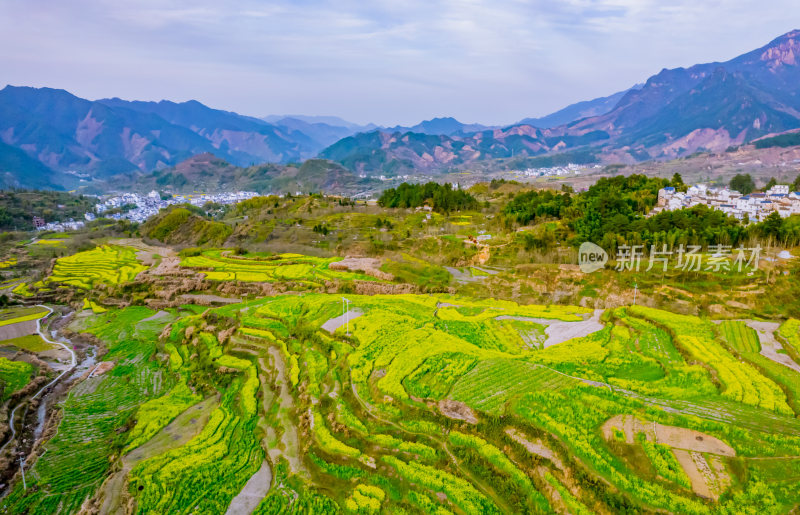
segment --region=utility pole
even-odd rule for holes
[[[20,468],[22,475],[24,490],[26,491],[27,489],[25,476],[24,469],[24,458],[20,456]]]
[[[638,285],[635,281],[634,286],[634,295],[633,304],[635,307],[636,303],[637,291],[638,289]]]
[[[346,335],[349,336],[349,305],[351,301],[343,297],[342,296],[343,304],[343,308],[346,321]]]

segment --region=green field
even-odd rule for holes
[[[591,512],[595,510],[663,510],[678,513],[714,513],[746,506],[782,510],[800,501],[782,477],[769,471],[769,460],[800,454],[800,424],[784,391],[786,378],[754,359],[754,341],[738,323],[724,324],[719,331],[707,320],[642,307],[609,310],[604,329],[548,348],[525,345],[526,319],[536,320],[539,333],[550,323],[580,323],[590,310],[576,307],[528,305],[450,295],[347,295],[355,311],[348,335],[343,326],[322,326],[342,313],[341,295],[309,294],[271,297],[205,310],[170,308],[164,317],[142,306],[83,314],[75,327],[106,341],[114,368],[71,389],[57,433],[45,445],[46,452],[31,465],[28,494],[19,485],[1,502],[7,512],[67,513],[101,493],[103,480],[115,469],[113,462],[140,449],[159,451],[138,457],[119,483],[141,513],[222,513],[266,459],[279,480],[258,506],[256,513],[400,512],[417,513]],[[600,429],[606,421],[621,415],[635,416],[644,422],[694,430],[721,440],[747,460],[721,466],[730,484],[717,501],[703,501],[693,494],[686,475],[669,445],[652,443],[640,435],[632,444],[608,442]],[[150,446],[172,421],[204,399],[215,400],[206,423],[182,444]],[[769,502],[755,494],[758,490],[772,493]]]
[[[25,321],[36,320],[44,316],[50,312],[44,308],[33,306],[35,307],[15,307],[3,309],[0,309],[0,326],[12,324]]]
[[[382,260],[378,276],[390,272],[395,280],[335,268],[341,258],[277,251],[191,247],[150,256],[145,262],[181,264],[135,279],[147,267],[137,259],[137,244],[104,245],[55,260],[51,276],[19,277],[43,298],[68,303],[69,325],[58,332],[74,341],[79,360],[94,360],[71,378],[39,447],[26,466],[27,491],[16,477],[0,502],[1,513],[52,514],[88,512],[213,514],[241,510],[256,514],[357,513],[425,514],[560,513],[678,513],[683,514],[786,513],[799,508],[800,374],[768,352],[775,344],[748,326],[755,317],[709,317],[707,311],[633,306],[616,298],[600,313],[592,303],[603,295],[591,278],[558,261],[547,271],[515,262],[499,244],[487,274],[470,253],[448,262],[468,280],[456,285],[444,264],[429,257],[464,245],[464,233],[493,218],[469,214],[379,218],[362,213],[326,213],[311,227],[296,203],[294,211],[272,229],[305,228],[331,247],[344,244],[331,231],[366,237],[358,255],[375,255],[412,229],[424,231],[413,254],[404,248]],[[5,400],[31,381],[36,367],[6,359],[0,365]],[[800,321],[784,319],[775,335],[788,358],[800,351]],[[49,348],[37,335],[9,340],[3,353],[41,353]],[[13,307],[0,314],[0,324],[43,314],[42,309]],[[530,303],[544,292],[566,292],[567,284],[592,295]],[[250,478],[269,468],[270,486]],[[509,294],[502,283],[512,277],[519,285]],[[230,223],[231,239],[242,237],[241,228]],[[566,230],[557,222],[547,221],[546,231]],[[497,241],[511,242],[496,224]],[[186,305],[186,293],[202,305]]]
[[[12,345],[21,349],[36,353],[48,350],[54,348],[54,346],[44,341],[38,334],[34,334],[1,341],[0,344],[5,345]]]
[[[19,361],[12,361],[4,357],[0,357],[0,399],[5,400],[28,383],[34,371],[34,367],[30,363]]]

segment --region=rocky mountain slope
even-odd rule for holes
[[[549,128],[539,128],[525,123],[506,128],[450,136],[378,131],[349,137],[322,151],[320,155],[359,171],[389,173],[414,168],[429,170],[466,166],[488,159],[581,151],[584,156],[588,153],[605,162],[634,162],[652,159],[666,159],[683,156],[702,150],[718,151],[774,133],[800,128],[800,31],[792,31],[772,41],[768,45],[723,63],[710,63],[662,71],[647,80],[644,85],[572,110],[574,115],[584,108],[601,111],[608,108],[608,103],[619,97],[615,106],[606,112]]]
[[[116,99],[89,101],[57,89],[6,86],[0,93],[0,157],[3,184],[30,186],[73,184],[66,172],[74,172],[90,179],[103,179],[120,174],[134,175],[170,167],[194,155],[211,152],[235,164],[242,166],[266,162],[295,162],[314,156],[324,145],[305,133],[286,126],[275,126],[261,120],[210,108],[196,101],[181,103],[167,102],[132,102]]]

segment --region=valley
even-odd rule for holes
[[[615,513],[621,511],[690,513],[787,512],[799,505],[793,472],[800,455],[799,391],[800,331],[796,258],[777,260],[778,249],[797,250],[798,240],[765,240],[754,224],[743,237],[764,245],[765,259],[757,271],[616,271],[612,265],[588,275],[578,269],[574,250],[560,248],[614,183],[624,197],[652,199],[663,180],[637,176],[601,180],[586,193],[550,197],[519,182],[482,183],[467,192],[427,185],[421,206],[414,207],[415,187],[389,190],[377,205],[330,196],[256,197],[226,207],[222,214],[173,205],[143,224],[122,226],[105,218],[75,232],[38,237],[61,242],[44,250],[12,240],[4,243],[6,290],[20,307],[2,309],[5,365],[0,372],[4,386],[1,510],[6,513]],[[583,207],[576,222],[565,212],[536,210],[536,203],[557,201]]]
[[[599,514],[783,515],[800,513],[800,41],[792,5],[612,2],[216,2],[118,3],[83,0],[78,3],[5,2],[0,20],[4,82],[0,88],[0,515],[386,515]]]

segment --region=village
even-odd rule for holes
[[[77,230],[98,217],[102,217],[117,220],[126,220],[141,223],[157,213],[162,209],[175,204],[189,204],[200,207],[208,203],[212,203],[224,205],[233,204],[255,197],[257,193],[249,191],[244,191],[209,194],[185,195],[173,195],[164,197],[156,191],[152,191],[148,194],[127,193],[113,196],[97,204],[94,212],[88,212],[84,214],[85,221],[72,219],[47,223],[40,217],[34,217],[33,222],[36,229],[40,231],[54,231]]]
[[[765,192],[745,194],[726,188],[711,188],[704,184],[690,186],[685,193],[678,191],[673,187],[666,187],[659,190],[657,206],[650,212],[651,216],[663,211],[671,211],[703,205],[723,212],[747,223],[752,222],[762,221],[772,213],[776,212],[783,218],[796,214],[800,214],[800,192],[789,192],[789,185],[775,185]]]

